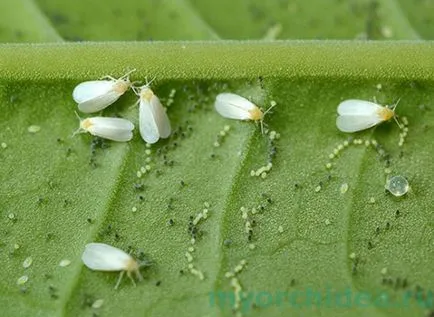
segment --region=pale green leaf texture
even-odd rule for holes
[[[0,45],[0,244],[2,269],[0,273],[0,306],[4,316],[430,316],[434,310],[434,222],[432,214],[433,177],[432,160],[433,153],[434,42],[409,40],[432,38],[430,1],[339,1],[253,1],[104,1],[85,1],[24,0],[0,5],[2,18],[0,38],[5,42],[52,42],[66,40],[179,40],[183,41],[22,44]],[[151,87],[167,107],[173,130],[171,137],[147,148],[138,132],[137,97],[130,91],[101,115],[127,117],[137,126],[131,143],[106,142],[86,134],[72,135],[78,128],[77,107],[70,94],[77,83],[107,75],[118,76],[135,67],[131,80],[155,79]],[[350,136],[336,130],[336,105],[351,97],[391,105],[400,100],[396,112],[409,129],[403,144],[399,146],[401,129],[392,121]],[[80,261],[85,244],[99,241],[121,248],[148,265],[142,269],[144,279],[135,286],[125,277],[118,290],[113,290],[119,274],[91,271]],[[214,111],[215,95],[227,90],[247,97],[264,109],[277,104],[265,118],[265,128],[281,135],[272,142],[269,134],[262,134],[260,124],[224,119]],[[400,199],[385,191],[386,173],[406,176],[412,189]],[[352,39],[357,38],[404,39],[408,41],[215,41],[219,39],[263,39]],[[199,221],[194,245],[189,223],[207,208],[208,217]],[[250,174],[271,162],[273,166],[264,179]],[[244,259],[247,263],[234,281],[227,277]],[[233,289],[237,283],[243,288],[238,308]],[[375,139],[381,147],[365,146],[365,141]],[[193,272],[189,264],[204,275],[203,281]],[[70,265],[60,266],[61,260],[70,260]],[[17,283],[25,275],[27,283]],[[243,218],[242,206],[249,212]]]

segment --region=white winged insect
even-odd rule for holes
[[[127,272],[127,275],[135,286],[136,284],[132,276],[133,271],[140,282],[143,278],[139,270],[141,266],[131,255],[115,247],[102,243],[90,243],[85,246],[85,249],[82,255],[82,262],[89,268],[98,271],[121,271],[120,275],[116,284],[115,289],[119,286],[125,272]]]
[[[150,82],[140,87],[131,87],[139,97],[138,104],[139,102],[139,127],[141,136],[145,142],[152,144],[157,142],[161,138],[168,138],[171,133],[171,125],[166,110],[162,105],[159,99],[149,87]]]
[[[87,132],[92,135],[111,140],[121,142],[126,142],[131,140],[133,136],[132,132],[134,128],[133,123],[126,119],[121,118],[103,117],[93,117],[82,119],[77,114],[80,124],[78,130],[74,132],[73,136],[78,133],[83,133]]]
[[[236,94],[230,93],[221,93],[216,96],[215,107],[216,111],[222,116],[229,119],[246,120],[260,121],[261,125],[261,130],[263,133],[263,121],[264,117],[274,106],[274,104],[263,113],[260,108],[247,99],[243,97]]]
[[[401,126],[396,118],[395,109],[399,102],[399,99],[392,107],[382,106],[373,102],[362,100],[350,99],[341,102],[338,106],[337,111],[339,115],[336,120],[336,125],[339,130],[343,132],[355,132],[367,129],[379,124],[392,118],[394,118],[400,128]]]
[[[104,109],[116,101],[130,88],[132,84],[129,79],[130,74],[136,70],[134,69],[117,79],[110,76],[106,76],[99,80],[82,82],[75,87],[72,94],[73,98],[78,104],[78,109],[84,113],[93,113]]]

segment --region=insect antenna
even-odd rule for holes
[[[401,99],[401,96],[393,106],[391,109],[394,113],[393,117],[399,128],[402,129],[403,127],[399,121],[395,112],[395,110],[397,107]]]

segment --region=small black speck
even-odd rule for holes
[[[386,224],[386,230],[389,230],[390,228],[390,224],[388,221]]]
[[[157,286],[157,287],[161,285],[161,281],[157,281],[155,285]]]
[[[395,283],[395,289],[399,288],[401,285],[401,279],[398,277],[397,276]]]
[[[296,282],[295,279],[291,279],[290,284],[290,286],[294,286]]]
[[[395,214],[396,218],[398,218],[400,215],[400,211],[398,210],[397,209]]]
[[[270,204],[273,202],[271,198],[267,198],[267,202]]]
[[[168,224],[168,225],[173,226],[174,224],[174,220],[173,219],[169,219]]]
[[[93,222],[91,218],[87,218],[87,222],[91,224],[93,223],[91,222]]]
[[[138,197],[140,201],[143,201],[145,199],[144,196],[140,195]]]
[[[373,248],[373,246],[371,242],[369,240],[368,244],[368,248],[369,250]]]
[[[120,235],[117,233],[115,233],[115,239],[118,240],[120,239]]]
[[[377,227],[375,233],[376,231],[377,236],[380,232],[380,227]]]
[[[186,185],[184,181],[182,179],[180,182],[181,186],[185,186]]]
[[[182,269],[178,272],[181,274],[184,274],[184,271]]]

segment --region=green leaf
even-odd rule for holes
[[[319,1],[142,1],[70,2],[22,0],[13,4],[0,4],[0,37],[4,42],[62,42],[48,44],[0,44],[0,176],[0,244],[4,266],[0,274],[0,305],[5,316],[132,316],[230,316],[242,314],[248,316],[314,315],[319,316],[421,316],[433,313],[433,222],[430,197],[433,191],[432,146],[434,63],[434,42],[408,40],[431,38],[429,0],[412,5],[404,1],[332,1],[333,5]],[[104,141],[87,134],[71,135],[79,128],[71,93],[76,84],[108,75],[117,77],[136,67],[131,80],[154,79],[152,89],[166,107],[174,131],[171,137],[147,148],[138,132],[137,97],[130,91],[101,113],[105,116],[122,116],[136,123],[134,139],[127,143]],[[336,105],[351,97],[391,105],[400,100],[396,111],[402,124],[408,120],[406,140],[399,146],[403,131],[392,121],[350,136],[336,130]],[[113,290],[119,273],[90,271],[80,259],[88,242],[104,242],[131,253],[133,257],[150,264],[142,269],[144,279],[135,286],[125,277],[118,290]],[[247,97],[265,110],[275,102],[276,106],[265,117],[266,134],[262,134],[259,123],[223,119],[214,110],[215,95],[227,90]],[[190,41],[221,38],[230,39],[350,38],[403,39],[408,41]],[[387,175],[405,175],[412,189],[400,199],[384,191]],[[194,245],[191,223],[208,208],[208,217],[199,221]],[[63,43],[61,40],[122,40],[126,42]],[[271,162],[273,168],[263,177],[250,174]],[[242,289],[242,300],[237,308],[234,291],[239,283]],[[184,41],[127,42],[129,40],[182,40]],[[270,130],[278,132],[281,138],[270,140]],[[381,146],[364,145],[373,139]],[[236,281],[227,276],[236,269]]]
[[[56,30],[48,23],[47,19],[40,11],[38,7],[34,4],[32,0],[17,0],[15,1],[4,1],[0,3],[0,10],[1,14],[0,25],[0,38],[5,42],[51,42],[62,41]]]
[[[44,315],[80,315],[92,311],[84,303],[101,298],[106,302],[99,310],[106,315],[132,314],[138,310],[158,316],[178,308],[180,314],[216,312],[228,313],[231,307],[211,307],[209,291],[231,291],[230,282],[223,276],[245,258],[249,266],[239,275],[243,289],[252,293],[303,290],[325,293],[327,289],[375,292],[383,289],[396,301],[417,284],[428,290],[432,277],[431,262],[432,224],[427,196],[431,189],[430,151],[422,140],[430,138],[429,127],[434,117],[420,105],[430,107],[433,61],[427,57],[433,53],[433,44],[309,42],[264,44],[223,42],[212,44],[177,43],[2,46],[3,77],[1,139],[8,146],[2,150],[2,172],[3,248],[9,264],[2,273],[3,306],[13,298],[16,305],[8,305],[10,314],[38,311]],[[101,149],[89,135],[70,136],[77,127],[71,91],[77,82],[103,75],[105,70],[119,68],[118,76],[128,67],[138,68],[134,81],[158,73],[153,89],[167,105],[172,88],[177,91],[168,111],[176,134],[151,148],[151,171],[138,179],[136,173],[146,166],[146,148],[138,133],[129,144],[104,142]],[[384,194],[384,164],[370,147],[351,146],[335,160],[330,173],[325,168],[329,153],[348,137],[335,129],[335,110],[340,100],[348,98],[371,99],[375,96],[382,103],[391,104],[401,96],[398,112],[409,119],[409,135],[402,149],[398,147],[398,127],[390,122],[360,135],[364,138],[374,138],[386,148],[393,174],[406,175],[413,190],[401,200]],[[126,250],[131,246],[136,256],[141,249],[154,264],[145,272],[146,280],[135,288],[125,280],[120,290],[114,292],[115,274],[95,273],[82,266],[80,259],[85,243],[100,240]],[[254,123],[225,120],[213,112],[213,100],[220,91],[232,91],[250,97],[265,109],[273,99],[278,105],[266,119],[269,128],[280,133],[272,170],[266,179],[249,176],[251,171],[267,164],[270,148],[266,137]],[[204,207],[209,202],[210,217],[198,226],[204,235],[194,245],[194,265],[206,275],[204,282],[189,273],[185,253],[191,245],[188,224]],[[131,106],[136,98],[130,92],[120,102],[104,111],[104,115],[121,114],[137,123],[137,108]],[[250,217],[258,223],[253,229],[254,250],[250,249],[240,208],[250,208],[264,205],[264,211]],[[381,271],[385,266],[389,271],[383,278],[408,280],[408,288],[383,285]],[[22,275],[29,275],[25,294],[21,294],[15,280]],[[330,313],[361,313],[363,307],[335,308]],[[226,124],[232,127],[218,148],[213,145]],[[267,314],[278,314],[283,308],[276,304],[266,308]],[[23,269],[21,264],[30,255],[33,259],[32,267]],[[423,312],[415,300],[411,300],[411,312]],[[388,310],[370,306],[369,313],[376,315]],[[150,71],[139,70],[145,55]],[[39,132],[31,133],[26,129],[33,124],[41,127]],[[354,252],[358,262],[356,270],[348,256]],[[62,259],[72,260],[67,268],[57,266]],[[341,194],[339,188],[345,182],[349,187],[347,194]],[[110,65],[122,55],[124,64]],[[107,62],[96,63],[104,51]],[[175,65],[169,62],[174,56],[182,57]],[[143,184],[143,191],[135,189],[135,184]],[[209,56],[221,56],[218,62]],[[293,278],[297,288],[290,287]],[[315,192],[321,182],[323,189]],[[376,203],[368,204],[372,196]]]

